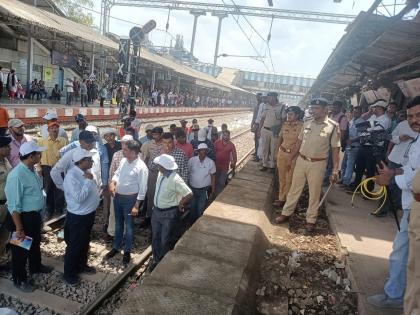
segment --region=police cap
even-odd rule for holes
[[[326,99],[322,98],[314,98],[313,100],[312,98],[310,105],[311,105],[328,106],[328,101]]]
[[[286,109],[287,114],[289,112],[293,112],[298,115],[302,114],[303,112],[303,110],[298,106],[291,106]]]

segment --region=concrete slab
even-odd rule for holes
[[[175,251],[171,251],[163,258],[162,263],[157,266],[152,275],[148,280],[154,283],[162,285],[164,283],[170,286],[184,288],[200,294],[224,297],[225,298],[235,299],[238,293],[243,274],[242,270],[231,264],[216,261],[193,255],[190,255]]]
[[[20,300],[26,304],[33,305],[35,300],[37,305],[48,308],[59,314],[75,314],[79,310],[82,305],[74,301],[65,299],[65,298],[55,295],[39,290],[35,290],[34,292],[28,293],[23,292],[16,288],[11,280],[0,278],[0,293],[4,294],[7,296],[11,296]]]
[[[209,214],[206,214],[199,219],[190,229],[190,231],[196,231],[210,235],[216,235],[222,237],[226,239],[230,239],[239,241],[252,243],[254,240],[258,232],[258,228],[254,225],[248,224],[243,224],[239,222],[232,221],[226,220],[222,218],[214,217]]]
[[[225,315],[232,314],[235,308],[234,300],[228,302],[219,300],[211,296],[198,294],[194,292],[177,287],[171,287],[167,285],[150,284],[145,281],[138,294],[136,294],[136,300],[130,300],[130,303],[126,303],[118,310],[113,314],[122,315],[152,314],[161,315],[188,314],[215,315],[216,314]]]
[[[403,311],[387,310],[379,310],[367,303],[366,297],[370,295],[383,292],[384,283],[388,275],[389,262],[388,258],[392,248],[392,243],[397,230],[394,218],[389,217],[385,218],[377,218],[368,214],[377,208],[377,203],[357,198],[353,209],[351,205],[351,195],[347,194],[341,190],[334,187],[328,196],[327,208],[327,212],[331,226],[338,236],[341,245],[348,254],[347,260],[349,273],[352,279],[353,288],[359,295],[359,310],[360,314],[373,315],[399,315]]]
[[[239,267],[246,267],[250,258],[249,255],[252,249],[253,244],[249,242],[240,241],[229,239],[219,236],[207,234],[192,230],[188,230],[176,245],[175,249],[178,252],[194,255],[235,265]]]
[[[245,180],[240,178],[235,177],[229,182],[229,186],[240,187],[246,187],[254,191],[266,193],[271,187],[272,186],[271,182],[262,182],[264,183],[258,182],[254,182]]]
[[[267,193],[259,192],[254,190],[236,186],[236,187],[231,186],[227,186],[223,192],[218,196],[216,200],[225,204],[238,206],[246,208],[251,208],[257,210],[263,210],[266,204],[265,204],[267,197]]]
[[[243,172],[242,171],[235,175],[235,178],[237,178],[245,180],[252,182],[261,183],[266,183],[270,182],[269,178],[265,176],[256,176],[254,173],[245,171]]]

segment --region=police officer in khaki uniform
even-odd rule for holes
[[[299,106],[291,106],[286,109],[287,116],[287,120],[283,125],[279,135],[279,150],[277,156],[277,164],[279,179],[279,195],[278,199],[274,201],[273,206],[281,207],[285,204],[286,198],[291,186],[294,168],[296,161],[296,155],[294,158],[290,158],[294,146],[298,140],[298,137],[301,131],[303,123],[299,120],[303,117],[303,112]]]
[[[261,121],[259,125],[259,133],[261,137],[262,157],[262,166],[261,171],[265,171],[268,169],[274,170],[277,157],[278,144],[279,140],[278,135],[284,122],[286,119],[286,111],[285,105],[278,102],[278,94],[275,92],[269,92],[267,95],[268,99],[268,103],[265,110],[262,115]]]
[[[336,182],[338,177],[339,152],[340,148],[340,135],[337,123],[328,117],[328,110],[327,112],[328,101],[322,98],[318,98],[311,101],[311,106],[313,118],[305,122],[290,156],[292,158],[297,157],[296,164],[293,175],[292,184],[289,192],[281,215],[276,220],[277,223],[282,223],[287,221],[293,213],[307,180],[308,181],[309,191],[309,203],[306,218],[307,223],[306,228],[308,232],[313,232],[315,228],[315,224],[318,214],[318,205],[322,187],[322,183],[326,168],[330,147],[332,151],[333,169],[330,179],[331,182]]]
[[[10,153],[10,143],[12,140],[10,137],[0,136],[0,269],[5,268],[7,265],[9,259],[9,255],[7,254],[6,247],[9,237],[9,232],[4,225],[7,214],[6,198],[4,190],[8,173],[11,171],[12,167],[6,158]]]

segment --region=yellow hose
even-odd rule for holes
[[[378,190],[375,190],[371,192],[370,193],[367,186],[370,181],[375,181],[375,177],[371,177],[364,180],[358,185],[354,191],[352,196],[351,203],[352,207],[354,207],[354,200],[357,193],[360,189],[360,193],[367,199],[372,200],[379,200],[383,197],[383,201],[379,208],[375,210],[372,214],[377,214],[381,210],[385,203],[387,199],[387,190],[386,186],[380,186]]]

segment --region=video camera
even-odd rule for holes
[[[376,146],[382,146],[384,145],[384,141],[388,140],[388,135],[387,130],[383,129],[384,128],[379,124],[375,124],[374,128],[375,127],[378,126],[382,127],[382,129],[378,130],[367,130],[372,127],[369,121],[367,121],[360,123],[356,124],[356,128],[358,132],[359,136],[358,135],[359,143],[362,145],[371,144],[369,145]]]

